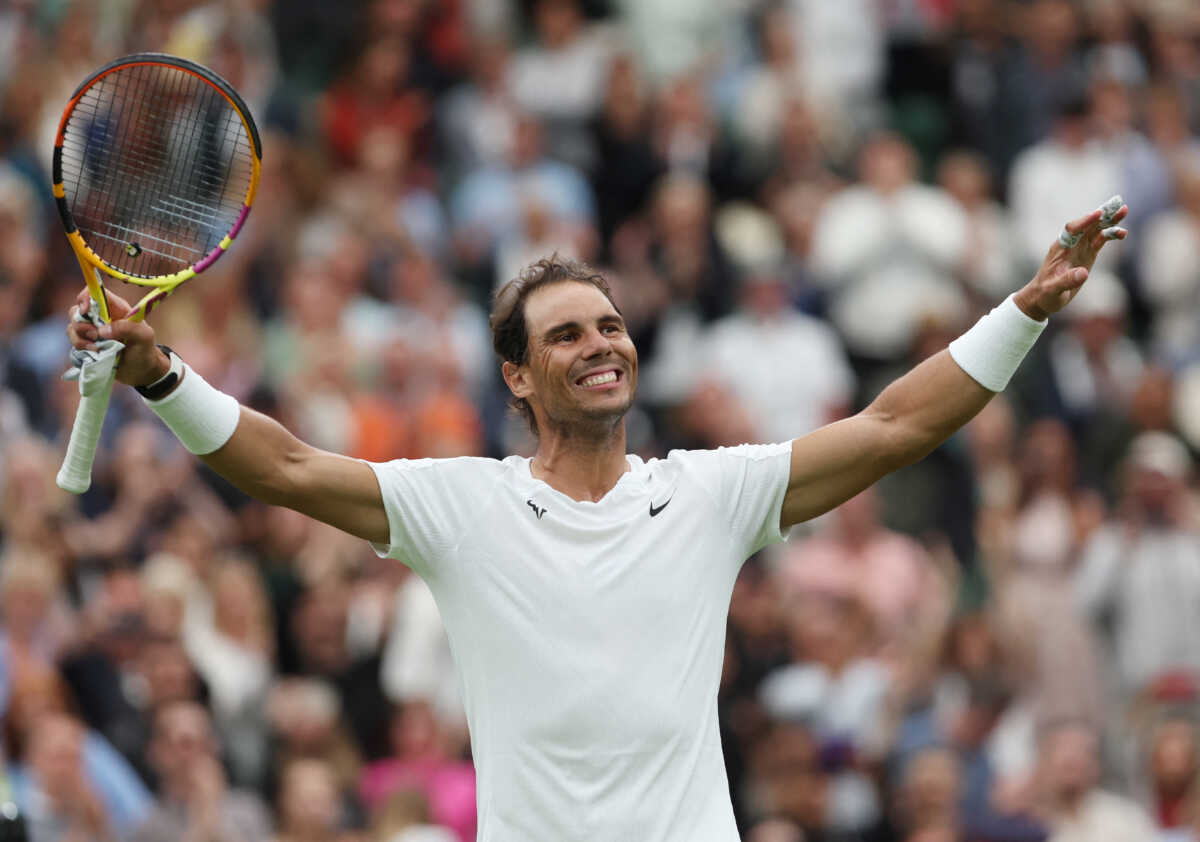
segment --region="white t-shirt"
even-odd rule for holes
[[[626,842],[732,842],[738,839],[721,751],[716,702],[731,589],[744,558],[781,536],[779,525],[790,462],[790,443],[673,452],[664,460],[628,457],[630,469],[600,502],[577,502],[531,476],[529,459],[431,459],[374,464],[391,526],[391,546],[375,546],[376,552],[405,562],[427,581],[439,607],[461,677],[477,775],[479,842]]]

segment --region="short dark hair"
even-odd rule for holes
[[[495,352],[502,361],[522,365],[528,361],[529,353],[528,333],[525,316],[525,303],[530,294],[541,288],[557,283],[570,282],[588,284],[602,292],[615,309],[620,313],[609,285],[604,276],[582,261],[560,257],[557,252],[524,267],[517,275],[498,289],[494,295],[489,320]],[[513,396],[509,403],[510,407],[523,417],[534,435],[538,433],[535,416],[527,400]]]

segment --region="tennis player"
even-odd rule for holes
[[[579,263],[541,260],[498,291],[490,321],[504,379],[539,436],[534,457],[422,459],[372,464],[318,450],[211,386],[171,352],[158,348],[150,325],[120,320],[128,305],[114,298],[109,308],[119,320],[101,329],[74,320],[68,330],[76,349],[110,336],[126,344],[117,377],[137,389],[189,450],[238,487],[265,502],[290,507],[369,541],[377,552],[407,564],[427,581],[439,605],[462,681],[478,782],[479,839],[483,842],[733,842],[737,837],[718,731],[716,703],[730,593],[743,560],[792,526],[841,504],[888,472],[921,458],[977,413],[1005,385],[1046,324],[1076,293],[1105,242],[1120,238],[1127,209],[1117,196],[1102,208],[1067,225],[1034,278],[944,350],[896,381],[861,413],[786,443],[683,452],[647,461],[627,453],[624,417],[635,397],[638,355],[604,279]],[[786,365],[805,361],[762,360],[787,376]]]

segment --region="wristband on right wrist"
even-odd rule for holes
[[[223,446],[233,434],[240,418],[240,406],[236,399],[212,386],[189,366],[183,362],[183,374],[178,386],[161,400],[146,400],[146,405],[161,418],[190,453],[197,455],[209,454]]]

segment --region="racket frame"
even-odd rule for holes
[[[261,138],[246,103],[232,86],[214,72],[198,64],[169,54],[148,52],[124,56],[108,63],[93,73],[77,87],[64,109],[56,134],[52,163],[52,191],[66,235],[79,263],[93,304],[92,310],[104,324],[111,321],[103,280],[104,274],[137,286],[153,287],[124,318],[140,322],[163,300],[183,283],[208,269],[230,246],[242,229],[256,195],[261,173]],[[193,75],[217,90],[238,115],[251,142],[251,175],[240,214],[229,231],[204,257],[189,266],[170,274],[148,277],[129,273],[107,262],[86,243],[76,224],[66,196],[62,162],[63,146],[67,127],[79,101],[99,81],[115,71],[140,65],[167,66]],[[90,487],[91,468],[112,389],[111,381],[94,394],[81,396],[66,455],[57,477],[57,484],[65,490],[80,494]]]
[[[212,71],[188,60],[164,53],[137,53],[114,60],[93,73],[74,92],[65,108],[57,130],[52,163],[52,189],[58,211],[69,241],[80,263],[90,293],[99,306],[101,318],[106,322],[110,320],[100,272],[128,283],[155,288],[136,304],[127,319],[140,321],[163,299],[182,283],[209,268],[228,248],[240,232],[255,198],[261,173],[261,137],[245,102],[231,85]],[[171,274],[149,277],[128,273],[107,262],[88,245],[78,230],[66,198],[62,164],[63,145],[67,126],[78,102],[100,80],[117,70],[142,65],[164,65],[189,73],[217,90],[237,114],[251,141],[251,176],[241,212],[231,229],[209,253],[192,265]]]

